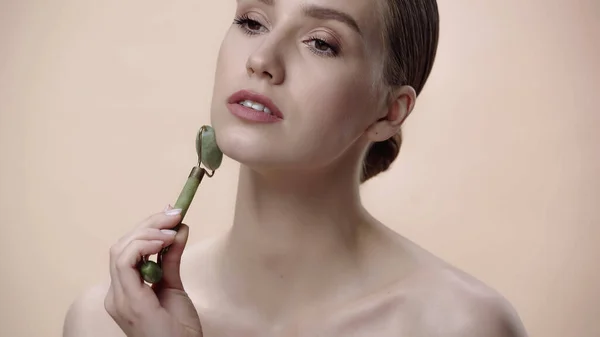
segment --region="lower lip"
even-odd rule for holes
[[[262,123],[274,123],[282,121],[282,119],[271,114],[269,114],[249,108],[240,104],[227,104],[229,111],[234,115],[240,118],[250,121]]]

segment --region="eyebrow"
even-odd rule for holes
[[[322,7],[314,5],[307,5],[309,6],[304,6],[303,10],[305,15],[311,17],[318,19],[325,20],[335,20],[343,23],[347,25],[355,31],[362,36],[362,33],[355,19],[348,14],[334,9]],[[266,1],[274,1],[272,0],[263,0]]]
[[[355,19],[350,15],[340,11],[333,9],[319,6],[315,5],[303,5],[303,11],[305,15],[314,18],[324,20],[335,20],[344,23],[355,31],[362,36],[362,32]],[[276,0],[257,0],[260,2],[268,6],[273,6],[275,1]]]

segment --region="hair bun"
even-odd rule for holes
[[[402,135],[400,131],[392,137],[384,141],[373,143],[365,156],[361,178],[361,183],[373,177],[382,172],[388,170],[392,162],[395,160],[399,153],[400,147],[402,143]]]

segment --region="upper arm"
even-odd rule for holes
[[[104,299],[108,289],[108,285],[99,285],[87,290],[74,301],[69,308],[64,321],[63,330],[63,337],[125,337],[125,335],[119,327],[106,311],[104,307]]]

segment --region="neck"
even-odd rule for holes
[[[240,306],[249,305],[262,311],[264,315],[271,317],[285,315],[285,311],[311,305],[311,301],[332,293],[332,289],[339,291],[345,279],[357,273],[361,242],[367,228],[367,215],[361,204],[356,173],[349,170],[334,170],[314,176],[289,175],[285,177],[260,173],[242,165],[241,170],[233,225],[226,238],[223,255],[224,282],[229,283],[228,290]]]
[[[340,174],[332,174],[315,179],[281,178],[270,178],[242,166],[240,176],[234,221],[230,237],[235,246],[259,254],[290,256],[289,254],[305,255],[309,244],[311,249],[342,248],[341,246],[351,249],[352,242],[355,238],[356,222],[361,217],[362,209],[357,184],[352,184]]]

